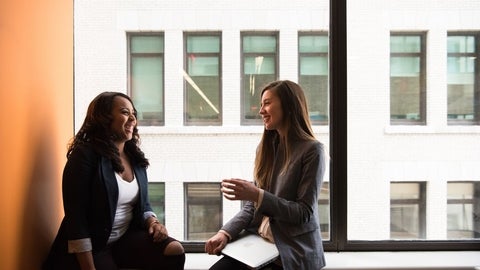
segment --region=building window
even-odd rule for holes
[[[185,43],[185,70],[183,73],[185,89],[185,108],[184,121],[185,125],[221,125],[222,121],[221,72],[221,34],[216,32],[214,33],[204,33],[196,32],[194,33],[185,33],[184,37]]]
[[[392,33],[390,39],[390,122],[392,125],[401,124],[426,125],[426,113],[425,54],[425,34],[420,34]]]
[[[448,182],[447,187],[447,239],[465,239],[480,238],[480,182]]]
[[[448,94],[447,98],[448,106],[448,124],[458,125],[467,124],[479,124],[480,114],[480,88],[479,84],[480,78],[479,64],[480,58],[480,34],[449,33],[447,40],[447,51],[448,55],[447,66],[447,78]]]
[[[222,209],[222,195],[220,189],[221,188],[220,183],[185,183],[185,198],[186,212],[185,210],[187,224],[185,240],[192,240],[205,241],[216,233],[222,227],[222,218],[223,214]]]
[[[319,195],[318,203],[318,207],[319,221],[322,237],[325,241],[326,240],[330,239],[330,187],[329,182],[323,182],[322,185]]]
[[[164,38],[162,34],[154,33],[146,34],[128,33],[129,66],[129,74],[128,79],[129,93],[137,109],[137,120],[139,125],[146,125],[159,126],[164,125]]]
[[[272,32],[266,33],[264,32],[243,32],[241,36],[242,66],[242,105],[241,103],[242,111],[242,125],[261,124],[259,112],[261,99],[259,93],[266,84],[278,78],[278,32]]]
[[[148,190],[149,194],[150,204],[153,210],[157,215],[157,217],[162,224],[165,224],[165,183],[155,182],[149,182],[148,185]]]
[[[328,60],[328,46],[329,42],[327,33],[300,32],[298,37],[299,65],[299,83],[302,87],[304,89],[308,104],[309,113],[312,124],[328,125],[329,102],[328,87],[328,71],[329,67]]]
[[[390,185],[390,239],[425,239],[426,235],[425,231],[426,225],[426,186],[425,182],[392,182]]]

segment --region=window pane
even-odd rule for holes
[[[449,124],[459,125],[460,124],[472,124],[476,120],[479,109],[479,102],[480,98],[478,94],[475,94],[475,88],[478,84],[479,77],[475,75],[480,73],[476,69],[476,65],[479,54],[475,49],[475,36],[448,36],[447,41],[448,54],[447,61],[447,89],[448,93],[447,100]]]
[[[421,51],[421,41],[420,37],[416,36],[392,36],[390,42],[390,48],[392,53],[420,53]]]
[[[480,182],[448,182],[447,197],[448,202],[447,211],[447,221],[448,239],[467,239],[480,238]]]
[[[163,53],[164,49],[163,44],[164,40],[162,36],[133,36],[131,40],[131,53]]]
[[[187,53],[219,53],[220,51],[220,38],[217,36],[190,36],[188,37],[187,46]]]
[[[132,64],[131,80],[132,86],[132,94],[131,96],[138,112],[137,118],[140,123],[148,123],[155,124],[153,123],[163,122],[163,58],[159,56],[157,57],[138,57],[132,56],[131,60]]]
[[[244,36],[243,39],[243,52],[246,53],[276,53],[277,48],[276,47],[277,41],[275,36]]]
[[[165,184],[163,183],[153,182],[149,182],[148,187],[149,196],[150,200],[150,204],[154,212],[156,213],[157,217],[162,224],[165,224]]]
[[[328,81],[328,71],[329,67],[328,60],[328,37],[324,34],[315,34],[299,33],[299,82],[305,91],[305,93],[307,100],[310,118],[313,124],[320,124],[324,125],[328,123],[329,108]]]
[[[426,78],[422,72],[422,56],[415,56],[422,52],[421,39],[419,36],[391,36],[390,50],[391,54],[390,61],[390,114],[391,124],[418,123],[424,119],[422,113],[425,102],[423,91],[423,80]]]
[[[425,237],[425,215],[425,201],[422,199],[425,198],[424,190],[420,183],[391,183],[390,192],[390,239],[419,239]]]
[[[456,248],[455,244],[446,240],[453,239],[448,228],[460,228],[467,225],[462,219],[469,220],[459,209],[459,204],[447,204],[447,183],[461,179],[478,180],[480,171],[480,143],[476,120],[468,122],[466,118],[479,113],[476,107],[479,95],[478,72],[478,24],[473,23],[477,16],[472,14],[472,6],[464,6],[448,1],[415,1],[416,6],[406,5],[404,1],[361,1],[347,0],[347,84],[346,88],[347,146],[347,239],[353,243],[348,248],[369,249],[411,249],[415,250]],[[333,85],[332,92],[333,97],[338,89]],[[475,210],[466,205],[465,212]],[[332,56],[336,48],[330,48]],[[339,115],[331,115],[331,120]]]
[[[220,36],[216,35],[206,35],[197,36],[193,34],[187,34],[186,41],[187,50],[186,55],[187,59],[186,64],[186,73],[184,73],[184,78],[186,82],[185,97],[185,125],[221,125],[221,86],[220,77],[221,71],[220,40]]]
[[[221,187],[219,183],[186,183],[185,186],[187,210],[186,208],[187,222],[187,227],[185,239],[188,240],[206,240],[217,232],[220,228],[222,224],[222,195],[220,191]]]
[[[136,34],[131,34],[130,37],[130,94],[137,110],[137,119],[140,125],[163,125],[164,121],[164,88],[163,90],[164,76],[163,36],[157,35],[148,35],[144,36]]]
[[[324,182],[322,185],[321,190],[319,195],[318,208],[319,220],[321,229],[322,239],[325,240],[329,240],[330,238],[330,186],[329,182]]]
[[[243,86],[242,97],[242,124],[261,124],[259,112],[260,98],[260,92],[263,86],[272,81],[277,79],[277,39],[276,34],[269,33],[264,35],[256,34],[257,35],[244,34],[242,37],[242,52],[243,56],[242,81]]]

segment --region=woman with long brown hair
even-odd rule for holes
[[[278,259],[264,268],[298,270],[306,269],[317,270],[325,267],[325,262],[318,218],[318,196],[325,169],[325,157],[323,144],[315,139],[310,123],[306,101],[302,88],[292,81],[284,80],[273,82],[264,87],[261,93],[261,108],[259,113],[262,117],[265,129],[257,150],[254,169],[254,183],[241,179],[223,179],[222,184],[222,192],[227,199],[247,201],[241,211],[222,227],[220,231],[206,242],[205,249],[208,254],[219,254],[229,241],[234,241],[243,230],[258,234],[276,245],[280,255]],[[212,270],[229,269],[248,269],[245,265],[231,258],[225,256],[212,266]]]

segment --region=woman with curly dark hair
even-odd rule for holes
[[[170,237],[164,225],[159,222],[149,203],[148,192],[148,180],[146,170],[149,163],[139,146],[139,136],[137,127],[136,112],[132,100],[126,94],[115,92],[102,92],[90,103],[84,122],[68,148],[67,155],[68,159],[64,169],[62,183],[63,201],[65,214],[49,255],[43,269],[93,270],[126,268],[155,269],[183,269],[185,260],[184,249],[178,241]]]

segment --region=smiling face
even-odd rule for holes
[[[265,129],[270,130],[276,130],[280,133],[282,133],[284,122],[283,112],[281,103],[280,99],[276,93],[270,90],[265,90],[262,95],[261,108],[259,112],[262,117],[264,123]]]
[[[134,130],[137,124],[136,119],[135,112],[133,106],[129,100],[125,98],[120,96],[116,96],[113,101],[113,104],[111,114],[112,120],[111,127],[112,133],[115,134],[115,142],[125,142],[132,139]]]

